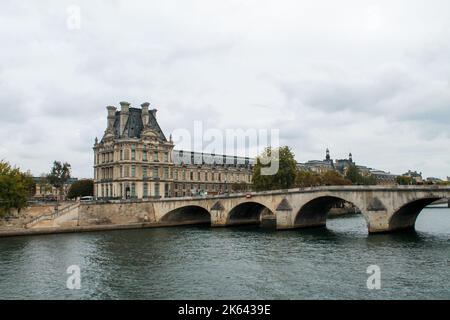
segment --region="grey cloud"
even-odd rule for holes
[[[328,145],[336,156],[344,157],[350,151],[367,164],[397,172],[414,165],[429,175],[446,176],[450,171],[450,158],[444,151],[450,146],[450,128],[447,123],[450,112],[449,78],[450,68],[450,18],[448,1],[437,0],[427,7],[420,1],[379,2],[382,24],[377,28],[367,28],[364,14],[371,1],[349,0],[346,6],[319,0],[313,4],[296,1],[249,1],[244,4],[238,1],[215,2],[203,0],[182,2],[170,0],[136,4],[128,1],[103,1],[19,2],[7,0],[2,2],[0,40],[4,49],[0,53],[0,136],[9,138],[0,142],[0,156],[37,174],[48,169],[52,160],[62,158],[72,163],[75,176],[92,177],[92,142],[103,134],[106,122],[106,105],[118,105],[119,101],[126,100],[137,106],[146,100],[159,110],[158,119],[167,136],[177,128],[193,129],[194,120],[203,120],[205,128],[280,128],[281,143],[292,145],[300,161],[323,157],[323,151]],[[80,5],[83,21],[80,30],[67,30],[67,5]]]

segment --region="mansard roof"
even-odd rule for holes
[[[129,114],[128,119],[125,125],[123,132],[120,132],[120,119],[121,111],[116,111],[115,115],[114,126],[113,126],[115,138],[140,138],[143,130],[144,126],[142,119],[142,109],[138,108],[129,108]],[[151,110],[149,113],[149,121],[148,125],[150,129],[156,132],[159,138],[163,141],[167,141],[167,140],[158,123],[156,119],[155,114],[156,110]]]

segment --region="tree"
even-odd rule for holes
[[[6,162],[0,160],[0,216],[8,214],[12,208],[20,210],[27,206],[27,198],[32,190],[34,182],[30,174],[21,172],[18,168],[13,168]]]
[[[413,183],[413,179],[411,177],[405,176],[398,176],[396,179],[397,184],[402,185],[412,185]]]
[[[231,185],[231,189],[236,192],[241,192],[248,191],[249,189],[249,184],[248,184],[245,182],[236,182]]]
[[[309,171],[305,170],[298,170],[296,175],[295,186],[298,187],[304,188],[305,187],[311,187],[318,186],[322,184],[321,177],[319,174]]]
[[[293,152],[291,150],[288,146],[278,148],[275,152],[269,147],[259,156],[253,169],[253,188],[257,191],[283,189],[287,189],[293,187],[296,179],[296,163]],[[278,170],[276,170],[275,174],[269,175],[264,175],[262,171],[263,167],[268,167],[271,165],[278,165]]]
[[[348,185],[352,185],[352,181],[343,177],[338,172],[334,171],[326,171],[321,177],[321,179],[322,185],[333,186]]]
[[[46,177],[49,184],[50,184],[57,189],[59,194],[58,198],[61,198],[64,192],[64,184],[70,179],[70,175],[71,165],[67,163],[62,164],[58,161],[54,161],[53,166],[50,173]]]
[[[345,178],[349,180],[354,184],[359,185],[374,185],[376,184],[376,180],[374,176],[373,175],[363,176],[355,165],[350,165],[347,171]]]
[[[69,199],[73,199],[78,197],[89,196],[93,196],[94,187],[94,183],[93,180],[89,179],[84,179],[86,180],[80,180],[75,182],[71,185],[69,190],[67,196]]]

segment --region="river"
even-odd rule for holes
[[[256,227],[212,228],[201,226],[145,229],[86,233],[4,238],[0,238],[0,299],[450,299],[450,209],[426,209],[420,214],[416,224],[416,232],[368,236],[364,219],[360,216],[328,219],[326,229],[281,231],[267,230]],[[69,265],[78,265],[81,271],[81,290],[69,290],[66,286]],[[381,289],[369,290],[366,284],[368,277],[367,268],[370,264],[380,267]]]

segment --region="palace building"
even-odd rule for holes
[[[156,109],[149,110],[149,102],[143,103],[140,108],[132,108],[128,102],[120,102],[121,110],[113,106],[107,106],[107,127],[101,140],[95,139],[94,152],[94,195],[98,198],[126,199],[131,198],[160,198],[190,196],[209,194],[210,195],[246,190],[251,186],[253,159],[241,157],[199,153],[187,151],[175,150],[171,136],[167,140],[156,119]]]

